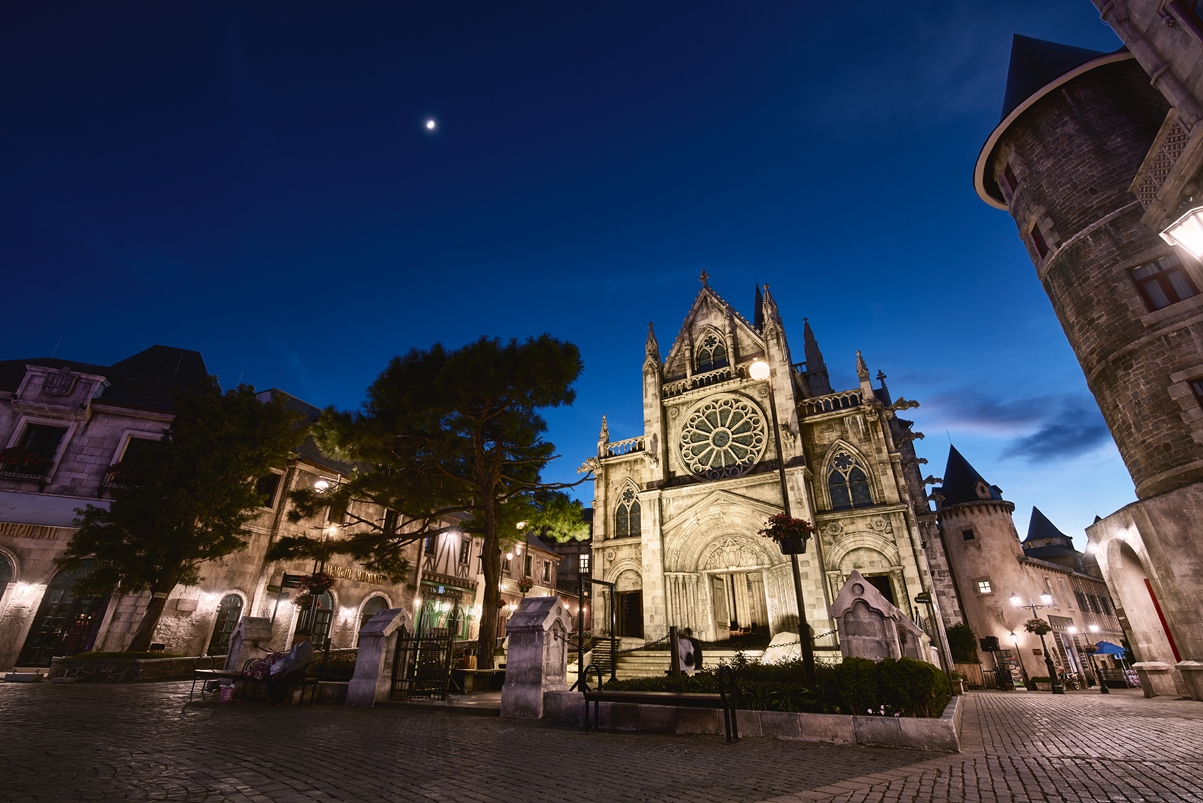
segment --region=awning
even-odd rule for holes
[[[1127,651],[1122,647],[1106,641],[1101,641],[1096,644],[1096,654],[1111,655],[1124,655]]]

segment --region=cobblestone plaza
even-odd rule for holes
[[[862,747],[837,747],[753,738],[728,746],[720,738],[581,732],[573,728],[417,707],[361,709],[323,706],[270,709],[255,705],[185,706],[187,682],[131,685],[0,685],[0,799],[10,803],[77,800],[268,801],[336,800],[427,801],[955,801],[1198,801],[1203,800],[1203,703],[1168,698],[1144,699],[1133,692],[1098,694],[975,693],[967,695],[962,754],[951,755]]]

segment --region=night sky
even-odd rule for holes
[[[873,374],[885,370],[892,393],[923,402],[913,416],[929,473],[942,475],[950,440],[1016,507],[1022,536],[1033,504],[1083,545],[1083,527],[1134,499],[1132,486],[1008,214],[982,204],[972,190],[973,161],[999,116],[1012,33],[1108,51],[1121,44],[1087,0],[840,5],[805,2],[159,2],[6,4],[0,12],[0,259],[4,304],[0,359],[55,356],[107,365],[157,343],[199,350],[225,386],[279,387],[315,404],[354,407],[391,356],[440,341],[454,348],[483,334],[509,338],[549,332],[580,345],[585,365],[574,407],[549,413],[550,437],[563,455],[547,476],[567,480],[593,451],[603,412],[614,440],[642,434],[640,370],[648,320],[667,353],[707,269],[711,285],[750,319],[755,283],[771,284],[797,360],[802,360],[802,318],[809,317],[838,388],[855,387],[855,350],[861,348]]]

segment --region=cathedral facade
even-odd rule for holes
[[[857,354],[858,387],[835,392],[809,324],[805,326],[804,362],[794,363],[778,308],[767,287],[757,293],[752,321],[740,314],[709,286],[703,273],[703,285],[665,357],[650,326],[641,370],[644,432],[612,441],[604,418],[596,455],[584,465],[595,472],[593,577],[613,585],[613,596],[599,595],[596,621],[604,632],[611,614],[599,602],[612,606],[618,635],[651,643],[666,637],[670,626],[689,627],[703,640],[720,643],[735,634],[773,635],[798,629],[798,608],[790,561],[773,541],[758,534],[772,515],[785,511],[815,524],[818,530],[798,559],[805,612],[819,656],[839,650],[828,607],[852,570],[858,570],[893,603],[922,623],[936,646],[945,644],[940,611],[959,619],[959,608],[939,547],[939,539],[911,441],[920,436],[896,412],[916,404],[902,399],[893,404],[883,381],[874,389],[864,360]]]

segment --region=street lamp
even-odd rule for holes
[[[1091,664],[1095,677],[1100,685],[1100,694],[1109,694],[1109,689],[1096,664],[1094,655],[1097,650],[1097,644],[1089,645],[1087,654]],[[1092,624],[1088,626],[1088,631],[1093,634],[1098,634],[1100,630],[1099,624]]]
[[[1038,619],[1035,611],[1051,606],[1053,602],[1052,594],[1044,593],[1039,596],[1041,604],[1034,604],[1029,597],[1028,604],[1023,604],[1023,599],[1013,592],[1010,597],[1011,603],[1017,608],[1022,608],[1030,610],[1034,619]],[[1064,688],[1061,684],[1045,642],[1043,633],[1037,633],[1041,643],[1047,670],[1050,678],[1053,694],[1064,694]]]
[[[790,560],[798,613],[798,632],[804,672],[809,682],[814,683],[816,679],[816,671],[810,629],[806,615],[797,554],[790,555]],[[788,492],[783,453],[775,402],[773,383],[768,381],[769,402],[781,489],[783,509],[786,516],[792,518]],[[769,365],[764,360],[756,359],[749,368],[749,376],[755,381],[764,381],[770,379],[771,371]]]
[[[1171,245],[1181,246],[1191,253],[1196,259],[1203,258],[1203,206],[1196,206],[1188,211],[1161,232],[1161,238]]]

